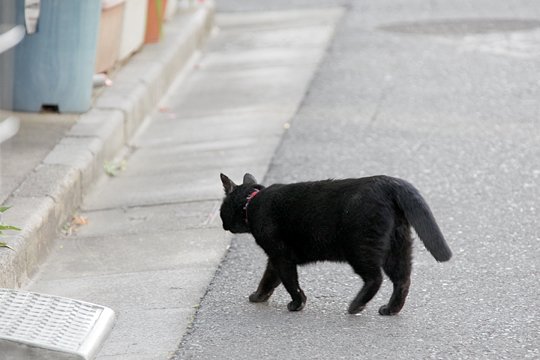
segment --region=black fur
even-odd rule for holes
[[[378,291],[382,281],[381,267],[393,283],[393,292],[388,303],[378,310],[381,315],[396,315],[404,305],[410,284],[412,239],[410,229],[411,224],[428,250],[439,261],[448,261],[452,254],[427,204],[418,191],[409,183],[400,179],[384,176],[378,176],[356,179],[330,180],[289,184],[275,184],[267,187],[257,184],[253,176],[246,174],[242,185],[236,185],[226,175],[220,175],[226,193],[220,212],[224,229],[236,233],[251,233],[268,256],[267,267],[257,289],[248,299],[253,302],[262,302],[268,299],[279,284],[283,284],[293,300],[288,305],[288,310],[297,311],[304,307],[307,298],[298,284],[297,265],[320,261],[346,261],[363,280],[364,285],[351,303],[348,310],[352,314],[360,312]],[[260,190],[248,203],[247,199],[255,189]]]

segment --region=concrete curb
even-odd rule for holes
[[[158,44],[145,46],[144,50],[132,58],[114,77],[114,85],[106,90],[96,99],[93,109],[82,115],[66,135],[5,202],[12,207],[3,217],[2,222],[20,227],[22,232],[1,239],[15,250],[0,249],[0,287],[14,288],[22,286],[36,270],[41,261],[48,253],[59,230],[81,205],[84,196],[95,182],[103,173],[103,165],[115,155],[131,138],[148,114],[153,110],[167,90],[178,73],[210,34],[214,18],[214,7],[212,3],[205,3],[189,13],[179,15],[164,27],[165,39]]]

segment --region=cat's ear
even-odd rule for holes
[[[236,187],[236,183],[235,185],[234,182],[225,175],[221,173],[220,176],[225,192],[226,195],[230,194],[234,189]]]
[[[246,185],[250,185],[257,184],[257,182],[253,175],[246,173],[244,176],[243,180],[243,184]]]

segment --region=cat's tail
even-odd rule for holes
[[[451,258],[452,253],[444,238],[444,237],[428,205],[417,189],[409,183],[400,179],[394,179],[398,181],[394,185],[396,202],[403,212],[407,220],[415,230],[427,249],[437,261],[442,262],[447,261]]]

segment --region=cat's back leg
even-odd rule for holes
[[[412,266],[412,239],[409,225],[404,221],[396,227],[391,239],[390,248],[383,266],[385,272],[393,283],[393,292],[388,303],[380,307],[379,312],[382,315],[393,315],[398,313],[404,305],[410,286],[410,278]]]
[[[364,282],[363,286],[351,303],[348,310],[349,314],[355,314],[363,310],[368,302],[373,298],[378,291],[382,283],[383,278],[381,268],[388,248],[389,238],[394,225],[394,221],[392,216],[390,216],[390,210],[384,207],[378,207],[378,211],[366,213],[364,208],[360,208],[355,219],[349,223],[346,231],[340,241],[342,246],[344,256],[355,272],[361,277]]]
[[[363,310],[368,302],[373,298],[378,291],[382,283],[383,278],[381,269],[384,251],[383,243],[379,237],[384,235],[367,234],[361,230],[353,235],[348,236],[345,242],[344,249],[344,253],[347,261],[353,269],[362,279],[364,283],[361,289],[351,303],[348,309],[349,314],[355,314]]]
[[[348,310],[349,314],[356,314],[363,310],[368,302],[373,298],[380,288],[383,279],[379,263],[371,259],[364,261],[357,259],[351,259],[349,262],[353,269],[362,279],[364,283],[361,289],[350,304]]]

